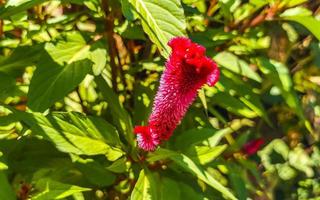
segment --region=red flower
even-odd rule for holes
[[[137,135],[137,139],[139,147],[147,151],[152,151],[164,140],[168,140],[177,126],[181,121],[187,110],[196,97],[198,91],[205,83],[212,87],[219,80],[219,71],[215,62],[211,59],[205,56],[206,49],[202,46],[193,42],[187,38],[178,37],[171,40],[168,44],[172,49],[171,55],[166,63],[166,68],[163,73],[160,81],[160,85],[155,98],[151,115],[150,115],[147,126],[136,126],[134,131]]]
[[[264,143],[264,140],[262,138],[258,138],[260,139],[257,139],[250,141],[243,146],[242,151],[246,154],[250,156],[256,153]]]

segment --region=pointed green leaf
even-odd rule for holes
[[[131,196],[131,200],[156,200],[157,198],[156,188],[157,186],[151,173],[145,169],[140,171],[139,177],[135,186],[132,192]]]
[[[141,21],[144,30],[149,36],[152,41],[157,45],[159,49],[163,50],[163,54],[166,58],[169,54],[170,50],[166,43],[172,38],[178,36],[182,36],[186,35],[185,28],[186,30],[186,26],[183,9],[179,0],[133,0],[129,0],[133,7],[137,13]]]
[[[32,7],[45,2],[49,0],[8,0],[5,5],[4,7],[0,8],[0,18],[7,18],[18,13],[26,10]]]
[[[16,197],[15,193],[14,193],[12,188],[8,181],[6,174],[2,171],[0,171],[0,183],[1,187],[0,192],[0,199],[11,200],[15,200],[16,198]]]
[[[261,82],[261,78],[258,73],[251,69],[248,63],[243,60],[239,59],[238,57],[233,54],[229,52],[220,52],[222,53],[218,53],[213,59],[217,62],[219,66],[227,69],[233,72],[249,78],[258,82]]]
[[[35,183],[35,188],[40,192],[32,197],[33,200],[44,200],[53,199],[51,200],[58,199],[63,199],[74,194],[81,192],[90,191],[91,189],[78,186],[74,185],[67,184],[52,180],[48,178],[44,178],[39,180]]]
[[[52,61],[48,56],[44,56],[39,63],[31,81],[29,90],[28,95],[29,100],[28,103],[28,107],[35,111],[43,112],[57,101],[63,98],[77,86],[84,79],[86,75],[90,73],[92,68],[92,62],[88,60],[83,60],[64,65],[64,66],[59,65]]]
[[[98,154],[106,155],[108,159],[112,161],[117,159],[123,155],[122,150],[117,146],[112,146],[108,144],[103,138],[102,134],[96,128],[95,130],[88,126],[83,127],[78,124],[72,124],[64,118],[59,117],[59,115],[50,115],[46,116],[46,117],[39,113],[28,113],[15,110],[11,108],[11,110],[19,119],[19,120],[28,125],[31,129],[33,134],[41,136],[45,139],[54,143],[57,149],[62,152],[71,153],[79,155],[100,155]]]
[[[190,159],[190,158],[183,154],[178,153],[165,149],[162,148],[150,155],[151,156],[147,159],[151,162],[162,159],[168,159],[173,160],[176,164],[180,166],[187,171],[194,175],[201,180],[210,186],[217,190],[230,199],[236,200],[234,199],[236,199],[232,193],[226,187],[221,184],[216,180],[208,173]]]

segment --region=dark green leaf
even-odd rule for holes
[[[7,200],[15,200],[16,198],[16,196],[12,189],[10,184],[9,183],[6,175],[5,172],[1,171],[0,172],[0,183],[1,187],[0,194],[0,199]]]
[[[13,51],[11,55],[4,59],[0,59],[0,72],[3,72],[11,75],[14,76],[20,75],[22,71],[23,71],[25,67],[34,65],[39,59],[42,51],[43,51],[43,47],[40,45],[35,45],[33,46],[21,46],[17,48]]]
[[[88,60],[84,60],[78,61],[62,66],[54,62],[45,54],[41,59],[37,66],[36,70],[30,84],[30,88],[28,94],[29,101],[28,102],[28,106],[34,111],[43,112],[56,102],[64,97],[76,87],[83,80],[85,76],[91,72],[92,66],[92,62]]]

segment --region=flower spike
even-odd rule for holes
[[[218,80],[220,72],[215,62],[211,59],[205,56],[206,50],[204,47],[196,43],[193,43],[190,39],[182,37],[176,37],[169,41],[168,45],[172,48],[172,51],[169,58],[166,63],[166,68],[161,77],[160,84],[153,105],[152,113],[149,118],[147,126],[136,126],[134,132],[137,136],[137,140],[139,147],[146,151],[154,151],[159,144],[164,140],[168,140],[177,126],[179,125],[187,110],[197,96],[197,92],[205,83],[213,87]]]

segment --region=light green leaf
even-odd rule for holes
[[[31,81],[29,90],[28,95],[28,107],[35,111],[43,112],[56,102],[64,97],[76,87],[84,79],[87,74],[91,72],[92,66],[92,62],[86,59],[62,66],[55,63],[45,54],[41,59],[37,66],[36,70]]]
[[[187,171],[194,175],[201,180],[210,186],[217,190],[230,199],[236,200],[234,199],[236,199],[234,195],[224,186],[221,184],[216,180],[208,173],[202,169],[201,168],[201,167],[194,163],[190,158],[183,154],[178,153],[165,149],[161,148],[149,156],[148,161],[153,162],[162,159],[168,159],[173,160],[176,164],[180,166]]]
[[[8,0],[4,7],[0,9],[0,18],[7,18],[18,13],[26,10],[32,7],[45,2],[49,0]]]
[[[285,0],[284,2],[286,3],[286,7],[291,7],[304,3],[308,1],[309,0]]]
[[[156,200],[157,198],[156,188],[157,186],[151,173],[145,169],[140,171],[139,177],[135,186],[132,192],[130,200]]]
[[[318,20],[312,16],[302,16],[296,15],[298,16],[284,16],[283,19],[296,22],[302,25],[308,29],[319,41],[320,39],[320,28],[319,30],[320,24],[320,20]]]
[[[89,52],[90,46],[86,42],[82,35],[78,32],[67,32],[64,36],[64,37],[60,39],[55,43],[48,43],[45,45],[45,49],[54,61],[60,65],[64,65],[65,63],[69,64],[75,61],[78,61],[87,58]]]
[[[3,158],[1,158],[3,155],[4,154],[0,151],[0,172],[3,170],[7,170],[8,168],[8,166],[4,163],[3,162]]]
[[[101,73],[105,67],[107,62],[107,53],[106,49],[100,48],[96,48],[98,49],[93,50],[89,53],[88,58],[94,63],[93,66],[93,74],[97,76],[97,75],[101,74]]]
[[[311,16],[313,12],[308,9],[304,7],[300,6],[297,7],[291,8],[284,11],[280,16],[281,17],[285,17],[283,18],[287,17],[302,16]]]
[[[210,163],[212,161],[222,153],[227,147],[227,145],[220,145],[218,146],[213,147],[205,146],[195,146],[191,148],[188,149],[188,152],[186,152],[186,155],[190,157],[193,160],[203,165]]]
[[[143,0],[129,0],[133,7],[137,13],[142,24],[144,30],[149,36],[152,41],[157,45],[160,50],[163,50],[162,53],[166,58],[169,54],[170,50],[166,43],[172,38],[178,36],[182,36],[187,35],[185,31],[186,27],[183,9],[179,0]]]
[[[231,71],[241,75],[249,78],[258,82],[261,82],[261,77],[252,69],[250,67],[248,63],[240,59],[236,56],[233,54],[229,52],[221,52],[214,56],[214,60],[218,63],[219,66],[227,69]]]
[[[127,163],[127,159],[125,157],[120,159],[119,159],[114,162],[109,166],[107,168],[109,171],[117,173],[123,173],[127,171],[128,167],[129,167]]]
[[[90,127],[87,126],[83,127],[76,124],[72,124],[65,119],[67,118],[62,118],[57,115],[49,115],[46,117],[39,113],[28,113],[15,110],[11,108],[11,110],[21,121],[29,126],[33,134],[41,136],[45,139],[54,143],[57,149],[62,152],[71,153],[78,155],[100,155],[98,154],[106,155],[107,158],[112,161],[117,159],[123,155],[123,152],[117,147],[108,145],[102,138],[103,137],[97,130],[99,129],[94,130]]]
[[[73,62],[85,59],[88,59],[94,63],[92,67],[94,75],[99,75],[105,67],[108,60],[107,52],[104,44],[98,41],[93,43],[93,41],[88,43],[82,35],[78,32],[68,32],[66,33],[54,43],[48,43],[45,45],[45,49],[54,61],[60,65],[64,65],[65,63],[69,64]]]
[[[51,200],[58,199],[63,199],[74,194],[81,192],[90,191],[91,189],[78,186],[74,185],[71,185],[52,180],[48,178],[44,178],[39,180],[35,183],[35,188],[40,191],[40,192],[32,197],[33,200],[44,200],[53,199]]]
[[[80,129],[85,133],[84,136],[86,135],[90,135],[92,137],[97,139],[102,140],[111,145],[114,146],[120,147],[121,146],[121,142],[118,134],[116,129],[110,124],[106,121],[99,117],[91,116],[87,116],[83,114],[75,112],[55,112],[52,114],[56,117],[74,125]]]

